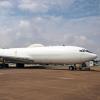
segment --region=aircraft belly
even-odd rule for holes
[[[33,57],[34,59],[34,63],[43,63],[56,64],[64,64],[62,63],[67,64],[76,63],[80,63],[80,58],[75,56],[76,55],[71,56],[67,55],[69,56],[61,55],[55,55],[57,56],[51,55],[53,56],[45,56]]]

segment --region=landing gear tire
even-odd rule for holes
[[[9,65],[7,64],[0,64],[0,69],[5,68],[9,68]]]
[[[16,68],[24,68],[24,64],[18,63],[16,64]]]
[[[71,70],[71,71],[76,69],[73,67],[75,66],[69,66],[69,70]]]
[[[84,63],[80,66],[79,70],[82,71],[90,71],[91,70],[89,66],[88,67],[86,63]]]
[[[9,68],[9,65],[8,64],[4,64],[5,69],[6,68]]]
[[[0,68],[9,68],[9,64],[6,63],[5,59],[2,58],[2,63],[0,64]]]
[[[4,68],[4,64],[0,64],[0,69]]]

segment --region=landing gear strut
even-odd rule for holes
[[[86,63],[82,63],[82,64],[79,69],[79,70],[86,71],[90,71],[91,70],[89,66],[88,67]]]

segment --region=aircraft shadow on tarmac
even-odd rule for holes
[[[20,68],[16,67],[2,68],[0,68],[1,69],[39,69],[52,70],[62,70],[71,71],[67,68],[51,68],[53,67],[49,68],[51,67],[39,66],[32,66],[30,67],[29,65],[28,67],[24,67]],[[71,70],[74,71],[85,71],[96,72],[100,72],[100,70],[95,69],[85,70],[80,70],[76,69],[78,70]]]

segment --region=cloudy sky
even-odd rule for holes
[[[24,47],[29,45],[33,43],[40,43],[46,45],[63,45],[61,44],[70,45],[74,45],[84,47],[95,52],[96,53],[100,56],[100,0],[0,0],[0,46],[1,48],[18,47]]]

